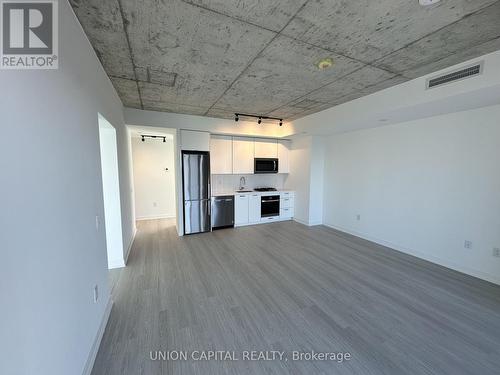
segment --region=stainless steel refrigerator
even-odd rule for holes
[[[184,208],[184,234],[191,234],[211,231],[211,225],[210,174],[210,158],[208,152],[192,151],[182,151],[183,192]]]

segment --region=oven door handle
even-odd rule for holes
[[[281,200],[277,199],[275,200],[262,200],[261,203],[267,203],[274,202],[278,202]]]

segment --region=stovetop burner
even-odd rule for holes
[[[262,187],[260,188],[255,188],[254,190],[258,192],[264,192],[273,191],[277,191],[277,189],[272,187]]]

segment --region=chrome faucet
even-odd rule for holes
[[[243,175],[240,179],[240,183],[239,190],[243,190],[245,186],[246,182],[245,176],[244,178]]]

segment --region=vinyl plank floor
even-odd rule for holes
[[[323,226],[307,227],[295,222],[280,222],[182,237],[177,236],[173,219],[140,221],[127,268],[110,271],[110,283],[114,305],[94,366],[92,375],[145,374],[157,375],[184,374],[500,374],[500,286],[492,284]],[[229,350],[240,354],[245,350],[277,350],[287,352],[289,361],[151,361],[150,351]],[[352,359],[339,363],[327,361],[291,361],[293,350],[308,352],[350,352]]]

